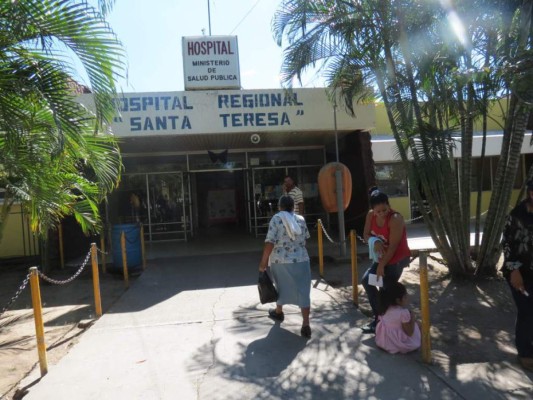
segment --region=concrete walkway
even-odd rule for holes
[[[115,305],[83,335],[78,344],[39,382],[30,388],[26,399],[84,400],[95,399],[206,399],[405,399],[506,398],[503,394],[494,391],[490,376],[470,379],[480,367],[472,365],[472,371],[462,371],[463,379],[449,379],[434,367],[423,365],[418,352],[408,355],[390,355],[376,348],[372,335],[363,335],[359,327],[366,322],[366,317],[340,296],[340,292],[323,283],[312,289],[312,338],[308,341],[299,335],[301,318],[297,307],[286,307],[286,319],[281,325],[266,317],[267,306],[259,305],[256,284],[259,252],[192,256],[152,261],[149,267]],[[37,373],[26,381],[36,380]]]

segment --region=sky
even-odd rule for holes
[[[117,0],[108,20],[112,28],[124,45],[127,54],[128,70],[128,77],[119,81],[119,89],[123,92],[146,92],[179,91],[184,90],[181,37],[209,35],[208,0]],[[240,61],[241,85],[243,89],[268,89],[281,87],[279,75],[281,69],[283,50],[276,43],[272,35],[271,24],[272,18],[280,2],[279,0],[210,0],[211,35],[237,35]],[[303,78],[303,87],[315,87],[324,85],[314,73]]]

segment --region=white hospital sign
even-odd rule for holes
[[[228,89],[240,89],[240,73],[239,66],[238,45],[236,36],[199,36],[195,37],[182,37],[182,46],[184,69],[184,82],[185,90]]]

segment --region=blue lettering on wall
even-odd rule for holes
[[[140,97],[133,97],[129,99],[129,110],[130,112],[135,111],[140,111],[141,105],[141,101]]]
[[[152,122],[150,118],[146,118],[145,121],[144,126],[144,130],[154,130],[154,128]]]
[[[257,113],[241,113],[219,114],[224,128],[231,127],[250,127],[257,126],[255,127],[276,126],[291,125],[289,117],[286,112],[279,113],[275,112],[265,113],[259,112]]]
[[[195,108],[191,105],[189,105],[187,95],[183,96],[157,96],[129,97],[131,98],[122,97],[115,100],[121,112],[133,112],[155,110],[155,111],[164,110],[174,110],[178,109],[183,110],[191,110]]]
[[[298,106],[303,106],[303,102],[299,101],[297,92],[283,92],[281,93],[269,93],[247,94],[222,94],[218,95],[218,109],[227,108],[256,108]]]
[[[174,130],[178,130],[178,122],[180,117],[178,116],[168,115],[170,116],[142,117],[134,117],[130,118],[130,127],[131,131],[147,131]],[[181,127],[182,130],[187,129],[192,129],[192,125],[190,119],[185,115],[182,120]]]
[[[178,96],[174,96],[172,107],[172,110],[179,109],[193,109],[193,107],[188,105],[186,96],[182,96],[181,98]]]
[[[255,118],[256,124],[256,126],[266,126],[266,124],[264,120],[265,114],[266,113],[257,113],[255,114],[256,120]]]
[[[291,107],[295,115],[303,115],[303,102],[298,99],[298,93],[288,91],[245,94],[234,93],[226,94],[217,94],[217,100],[218,108],[229,112],[218,114],[224,128],[291,126],[290,114],[283,109]],[[126,113],[159,111],[169,111],[178,110],[182,111],[194,109],[193,105],[189,105],[187,96],[161,95],[163,96],[148,96],[120,97],[115,100],[121,111]],[[142,115],[129,118],[130,131],[170,131],[189,130],[193,129],[189,115]],[[121,119],[116,119],[115,123],[120,123]],[[129,116],[125,114],[125,123]],[[301,107],[295,110],[292,107]]]
[[[163,117],[156,117],[156,130],[162,130],[160,129],[166,130],[167,128],[167,118]]]
[[[223,122],[223,127],[225,127],[225,129],[228,125],[228,117],[231,115],[229,114],[220,114],[219,116],[222,118]]]
[[[304,104],[300,102],[299,102],[297,97],[297,93],[286,93],[286,94],[283,101],[283,106],[291,105],[292,106],[301,106]]]
[[[168,117],[171,122],[171,128],[172,130],[176,130],[177,124],[177,122],[179,118],[178,116],[170,116]]]
[[[141,117],[132,117],[134,118],[130,118],[130,126],[132,131],[140,131],[141,129]]]
[[[281,93],[277,93],[279,94],[273,95],[271,97],[271,105],[274,107],[283,105],[282,104],[282,100]]]
[[[163,96],[160,98],[163,103],[164,110],[168,110],[169,104],[170,99],[171,101],[171,96]]]
[[[149,106],[153,106],[154,102],[154,98],[152,97],[142,97],[142,107],[143,111],[146,111],[148,107]]]
[[[179,97],[175,96],[173,100],[172,108],[173,110],[178,109],[182,109],[181,103],[179,99]]]
[[[182,123],[181,129],[190,129],[192,128],[191,125],[189,118],[186,116],[184,116]]]

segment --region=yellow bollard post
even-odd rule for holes
[[[60,265],[61,269],[64,269],[65,265],[64,258],[64,251],[63,234],[62,223],[60,222],[58,226],[58,233],[59,245]]]
[[[37,267],[30,267],[30,283],[35,326],[38,353],[41,376],[44,376],[48,372],[45,340],[44,333],[44,327],[42,315],[42,310],[38,271]]]
[[[102,272],[105,273],[106,273],[106,263],[105,244],[105,236],[104,231],[105,233],[104,229],[101,234],[100,243],[101,250],[102,254]]]
[[[129,279],[127,265],[126,244],[125,234],[122,230],[121,237],[121,248],[122,252],[123,272],[124,278],[126,286],[126,288],[129,288]]]
[[[323,250],[322,226],[322,223],[320,219],[318,221],[318,244],[319,264],[319,274],[321,278],[323,278],[324,272]]]
[[[421,344],[422,358],[423,362],[427,363],[431,363],[430,329],[429,299],[428,275],[427,264],[427,253],[422,251],[419,255],[420,275],[420,286],[422,327],[421,332],[422,340]]]
[[[356,307],[358,307],[358,277],[357,254],[357,249],[356,234],[355,230],[350,231],[351,252],[351,256],[352,278],[352,292],[353,302]]]
[[[95,310],[97,318],[102,317],[102,310],[100,290],[98,265],[97,250],[96,243],[92,243],[91,246],[92,271],[93,279],[93,287],[95,303]]]
[[[141,245],[143,269],[144,271],[146,268],[146,260],[145,251],[144,232],[144,227],[141,223],[140,234]]]

